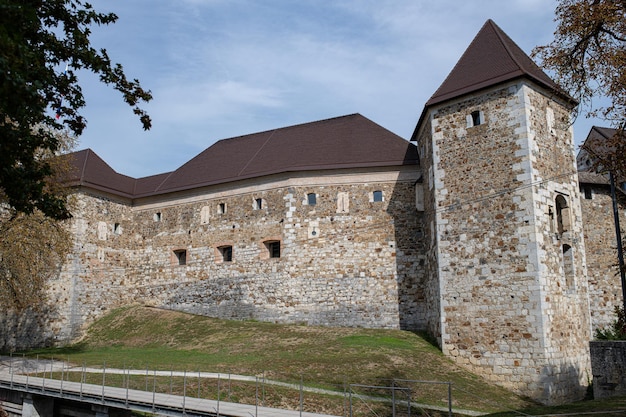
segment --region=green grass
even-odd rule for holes
[[[116,310],[94,323],[79,343],[63,348],[29,352],[30,356],[39,355],[64,360],[79,366],[148,370],[148,376],[134,376],[128,381],[122,377],[107,377],[107,384],[158,387],[159,392],[170,390],[180,393],[183,385],[180,379],[163,377],[153,378],[151,372],[156,369],[165,371],[176,370],[189,372],[190,392],[200,392],[203,398],[215,398],[220,389],[216,380],[197,381],[193,377],[198,371],[222,373],[224,384],[228,374],[257,376],[261,379],[275,380],[338,391],[339,396],[305,393],[305,409],[344,416],[346,401],[342,395],[348,383],[375,386],[390,386],[392,380],[450,381],[453,385],[453,404],[455,408],[494,412],[517,409],[528,409],[536,405],[461,369],[443,356],[439,350],[419,335],[406,331],[351,328],[332,328],[298,325],[283,325],[251,321],[227,321],[143,307],[134,306]],[[284,408],[298,408],[299,392],[262,383],[263,405]],[[446,406],[447,386],[408,383],[412,391],[412,401],[439,406]],[[230,381],[228,395],[242,402],[254,403],[259,384]],[[353,388],[369,395],[386,396],[389,392],[373,389]],[[372,404],[359,404],[354,406],[366,415]],[[225,393],[223,384],[220,396]],[[92,376],[97,381],[102,377]]]

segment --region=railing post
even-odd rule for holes
[[[302,417],[303,407],[303,376],[301,373],[300,388],[300,417]]]
[[[153,412],[155,409],[155,403],[156,385],[156,367],[153,372],[153,390],[152,407]]]
[[[85,377],[85,367],[86,365],[84,360],[81,372],[80,392],[80,399],[82,399],[83,395],[83,385]]]
[[[217,383],[217,417],[219,417],[220,398],[220,375],[218,372]]]
[[[185,415],[185,410],[186,392],[186,370],[185,368],[184,375],[184,381],[183,398],[183,407],[182,405],[183,411],[183,415]]]
[[[11,390],[13,387],[13,359],[12,352],[10,352],[10,378],[11,376],[10,384]]]
[[[130,368],[126,371],[128,375],[126,379],[126,406],[128,409],[129,395],[129,391],[130,373]]]
[[[173,365],[171,365],[170,380],[169,388],[169,392],[170,396],[172,394],[173,386]]]
[[[395,380],[392,380],[392,385],[391,389],[392,393],[392,417],[395,417],[396,415],[396,409],[395,404],[396,406],[395,395]]]
[[[349,385],[349,417],[352,417],[352,387],[353,386]]]
[[[448,413],[449,417],[452,417],[452,384],[450,381],[448,384]]]
[[[45,388],[46,369],[46,365],[44,361],[43,377],[42,382],[41,391],[44,392]],[[39,359],[37,362],[37,370],[39,366]]]
[[[103,364],[103,368],[102,387],[102,398],[101,398],[103,405],[105,402],[105,398],[104,400],[105,394],[105,384],[106,366],[106,361],[104,361]]]

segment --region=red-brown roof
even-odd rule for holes
[[[72,185],[83,185],[131,198],[144,197],[287,172],[349,168],[398,166],[419,164],[416,147],[400,137],[359,114],[340,117],[272,130],[218,141],[175,171],[138,179],[134,179],[117,173],[91,150],[85,150],[72,154],[74,168],[68,183]]]
[[[487,20],[444,81],[427,102],[421,116],[412,138],[415,141],[418,129],[425,116],[428,107],[506,82],[519,78],[527,78],[552,91],[567,101],[575,105],[575,101],[541,70],[523,50],[491,20]]]
[[[126,197],[132,197],[134,190],[136,179],[120,174],[113,170],[109,165],[90,149],[86,149],[69,154],[67,157],[71,159],[71,168],[69,173],[62,181],[70,186],[81,185]]]
[[[426,104],[428,106],[435,104],[508,81],[521,77],[527,77],[564,97],[569,101],[573,101],[560,87],[543,72],[519,46],[489,18],[480,30],[443,83],[436,91]]]

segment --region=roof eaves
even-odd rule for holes
[[[381,167],[415,165],[419,164],[419,159],[411,159],[407,160],[364,163],[352,164],[339,164],[319,166],[303,166],[285,169],[253,173],[239,176],[219,179],[200,183],[188,184],[182,186],[165,189],[159,189],[151,192],[135,195],[134,198],[144,198],[159,195],[173,193],[222,184],[280,174],[287,174],[293,172],[298,172],[313,171],[360,168]]]

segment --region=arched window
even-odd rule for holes
[[[557,233],[562,234],[570,229],[571,224],[569,210],[569,206],[565,197],[561,195],[558,195],[555,200],[556,211],[557,225]]]

